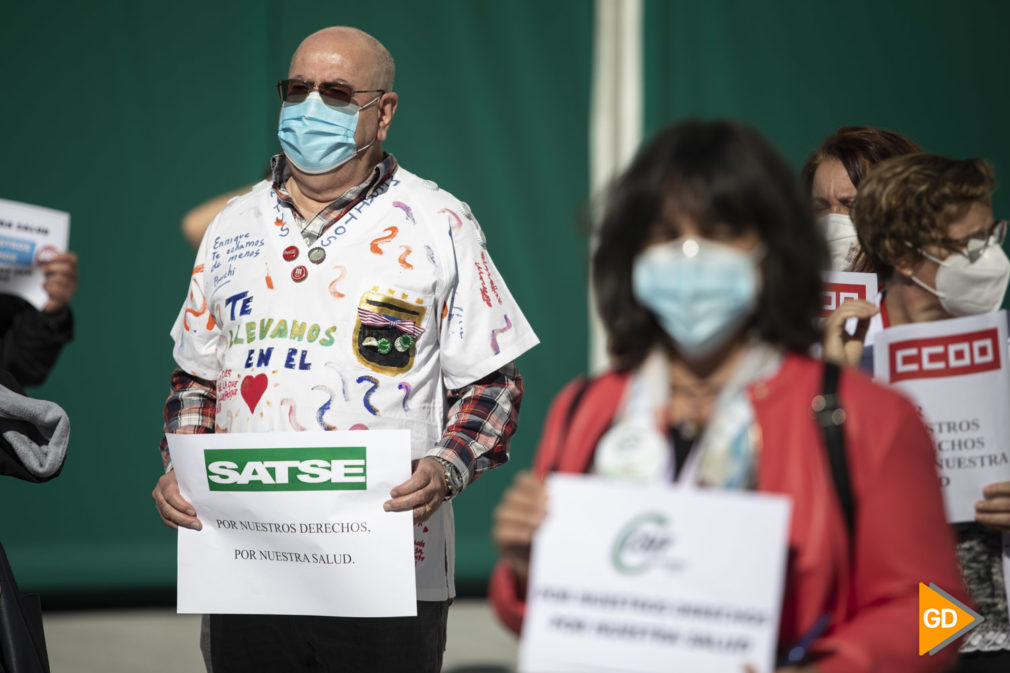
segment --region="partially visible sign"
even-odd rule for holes
[[[0,199],[0,292],[20,296],[41,311],[49,299],[43,288],[44,277],[39,265],[55,254],[66,251],[68,246],[70,217],[68,213],[38,206],[8,200]]]
[[[916,402],[933,439],[937,466],[948,522],[974,521],[975,516],[974,502],[983,498],[982,488],[991,483],[1010,480],[1010,370],[1007,360],[1007,313],[1001,312],[892,327],[878,332],[874,347],[874,374],[877,379],[896,385]]]
[[[869,273],[826,271],[822,273],[822,308],[821,317],[825,318],[845,302],[852,299],[859,299],[873,302],[877,294],[877,275]]]
[[[535,537],[531,561],[527,608],[520,644],[520,670],[531,673],[612,672],[659,673],[673,670],[706,673],[744,670],[746,664],[763,673],[773,671],[786,559],[790,501],[783,496],[641,484],[593,476],[560,474],[548,477],[549,514]]]

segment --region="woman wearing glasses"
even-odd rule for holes
[[[784,493],[793,500],[785,594],[779,633],[783,670],[826,673],[942,671],[954,652],[918,658],[914,615],[922,577],[961,595],[951,533],[945,524],[928,435],[910,402],[852,370],[843,370],[837,389],[847,416],[845,446],[852,488],[841,488],[829,463],[824,433],[811,411],[824,408],[828,368],[805,355],[818,336],[814,320],[820,309],[820,270],[827,253],[787,165],[755,132],[732,123],[684,122],[661,133],[646,146],[612,189],[593,261],[593,280],[614,369],[590,380],[574,382],[559,393],[549,413],[534,462],[534,474],[519,475],[496,510],[493,537],[502,557],[491,578],[489,597],[503,623],[517,632],[523,619],[531,540],[549,508],[542,476],[550,471],[593,474],[640,482],[694,484],[714,488]]]
[[[878,319],[882,328],[991,312],[1000,309],[1010,276],[1010,262],[1001,247],[1007,231],[1007,220],[994,220],[990,197],[995,185],[991,167],[981,159],[956,160],[934,155],[918,154],[890,159],[877,165],[863,181],[852,207],[852,217],[864,250],[884,284]],[[1010,671],[1010,630],[1002,563],[1002,532],[1010,532],[1010,481],[987,485],[984,498],[976,507],[976,523],[957,524],[958,550],[966,584],[984,620],[961,644],[962,662],[958,671]],[[856,356],[862,344],[849,343],[849,356]],[[864,364],[873,358],[863,356]]]

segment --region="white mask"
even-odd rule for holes
[[[952,253],[943,261],[921,250],[922,255],[938,264],[934,289],[911,275],[911,280],[937,297],[945,311],[956,317],[994,312],[1000,308],[1010,279],[1010,260],[998,244],[991,243],[976,261],[972,262],[962,254]]]
[[[854,225],[849,215],[834,213],[830,213],[817,219],[817,224],[828,244],[830,255],[830,271],[849,271],[859,252],[860,247]]]

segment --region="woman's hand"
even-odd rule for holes
[[[840,365],[857,366],[862,356],[865,338],[871,318],[879,312],[879,308],[868,300],[851,299],[844,302],[826,318],[823,324],[823,359]],[[858,323],[854,334],[849,334],[844,327],[848,318],[858,318]]]
[[[494,511],[494,523],[492,533],[492,538],[503,560],[509,565],[516,577],[521,593],[524,594],[528,575],[530,551],[533,537],[546,515],[547,491],[542,479],[529,472],[521,472],[504,494],[501,502]]]
[[[976,502],[976,522],[995,528],[1004,532],[1010,533],[1010,481],[991,483],[983,488],[984,499]]]

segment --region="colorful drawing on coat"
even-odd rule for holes
[[[379,415],[378,409],[371,404],[371,398],[379,385],[378,380],[372,376],[365,375],[357,377],[356,382],[360,384],[367,381],[371,386],[363,395],[362,401],[365,408],[369,413],[375,416]]]
[[[281,400],[281,410],[286,406],[288,407],[288,420],[290,425],[293,430],[301,432],[302,431],[307,431],[305,427],[301,425],[297,419],[296,405],[295,401],[290,398],[285,398]]]
[[[318,409],[316,413],[316,418],[317,422],[323,430],[332,431],[338,429],[337,426],[329,424],[325,421],[324,416],[331,406],[332,401],[335,397],[335,392],[326,385],[321,384],[312,387],[312,390],[319,390],[327,393],[328,397]]]
[[[332,369],[333,369],[340,384],[341,393],[344,401],[348,401],[349,399],[346,385],[342,374],[337,364],[332,361],[328,361],[323,365]]]
[[[452,210],[445,208],[436,211],[440,214],[443,213],[447,213],[451,216],[450,223],[450,230],[459,230],[462,226],[462,221],[459,215]]]
[[[250,375],[244,376],[240,385],[240,393],[251,413],[254,412],[268,385],[268,377],[264,372],[254,376]]]
[[[463,309],[461,306],[455,306],[455,304],[450,312],[450,323],[454,322],[458,324],[458,334],[461,341],[464,337],[464,332]]]
[[[199,296],[199,300],[202,305],[198,308],[186,308],[184,314],[184,329],[190,331],[188,316],[201,317],[204,313],[208,313],[206,329],[210,332],[216,324],[213,315],[210,311],[205,297],[199,283],[196,278],[196,274],[204,272],[204,265],[201,264],[194,267],[191,277],[191,286],[189,294],[189,302],[195,305],[196,301],[194,294],[194,288]]]
[[[398,201],[394,201],[392,205],[395,207],[400,209],[404,212],[407,219],[412,225],[416,223],[410,207],[406,204],[402,202]]]
[[[426,245],[424,246],[426,253],[427,259],[433,266],[437,266],[435,257],[434,252],[430,246]]]
[[[380,246],[393,240],[397,236],[399,229],[395,226],[389,226],[382,231],[389,232],[385,236],[377,237],[370,242],[370,251],[374,254],[382,255],[384,252]]]
[[[348,429],[353,431],[358,430],[368,430],[368,426],[362,423],[358,423],[353,425]]]
[[[493,329],[491,332],[491,338],[490,343],[492,351],[496,355],[500,353],[500,347],[498,343],[498,335],[512,328],[512,324],[507,314],[504,315],[505,321],[505,326],[500,328]]]
[[[492,304],[484,276],[484,271],[480,263],[474,262],[474,265],[477,271],[478,277],[480,284],[480,294],[483,302],[490,308]]]
[[[346,295],[337,288],[337,284],[344,279],[347,274],[347,270],[345,266],[341,265],[336,265],[332,268],[338,271],[338,275],[329,284],[328,289],[330,296],[336,299],[342,298]]]
[[[401,245],[400,247],[403,252],[398,259],[398,261],[401,267],[408,270],[414,268],[412,264],[407,261],[407,257],[412,253],[412,248],[407,245]]]
[[[268,289],[273,290],[274,288],[273,280],[271,276],[268,264],[264,262],[266,269],[265,282]]]
[[[389,288],[380,292],[378,286],[373,286],[372,290],[363,294],[360,301],[352,339],[355,355],[360,363],[373,371],[392,376],[400,376],[407,373],[413,366],[418,344],[426,328],[422,327],[427,309],[424,296],[412,296],[408,293]]]
[[[412,388],[410,383],[406,382],[400,382],[397,387],[400,390],[404,392],[402,403],[402,407],[404,412],[410,412],[407,404],[408,397],[410,396]]]
[[[488,282],[495,297],[499,305],[503,303],[494,280],[492,272],[490,268],[486,254],[482,250],[481,254],[481,258],[484,269],[487,275]]]
[[[274,221],[274,225],[279,228],[280,237],[285,238],[289,233],[290,229],[286,225],[285,220],[281,217],[277,217]],[[280,208],[279,203],[275,201],[274,209],[279,212]]]

